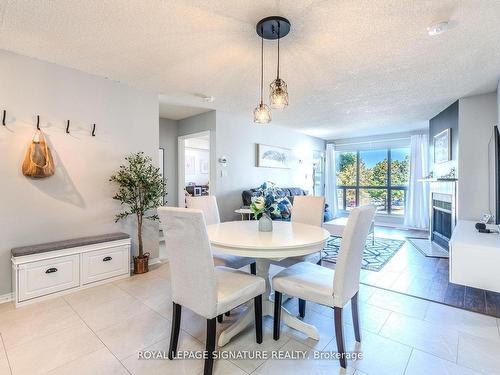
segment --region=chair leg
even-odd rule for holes
[[[216,346],[216,317],[211,319],[207,319],[207,323],[206,346],[206,357],[204,367],[204,375],[212,375],[213,371],[214,359],[214,354]]]
[[[305,317],[306,301],[302,299],[298,299],[299,307],[299,315],[302,319],[303,318]]]
[[[274,307],[273,338],[275,340],[279,340],[280,336],[280,329],[281,311],[282,297],[282,293],[280,292],[275,291],[274,298]]]
[[[223,315],[221,314],[217,316],[217,321],[218,323],[222,323],[223,321]]]
[[[342,312],[342,308],[334,307],[334,318],[337,347],[337,350],[340,356],[340,363],[341,367],[346,368],[345,347],[343,331]]]
[[[256,275],[256,262],[254,262],[250,264],[250,270],[251,274]]]
[[[262,295],[257,295],[254,299],[255,322],[256,336],[256,343],[261,344],[263,340],[262,325]]]
[[[172,319],[171,329],[170,342],[168,357],[171,361],[174,358],[177,352],[178,341],[180,329],[181,322],[181,318],[182,306],[173,302]]]
[[[355,334],[355,338],[357,342],[361,342],[361,338],[359,322],[358,298],[358,291],[351,299],[351,306],[353,325]]]
[[[372,246],[376,245],[375,244],[375,235],[373,230],[372,235]]]
[[[230,311],[227,311],[225,314],[225,316],[229,317],[230,315]]]

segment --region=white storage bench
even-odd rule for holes
[[[67,240],[11,249],[13,295],[16,306],[19,306],[103,283],[130,276],[130,238],[128,234],[122,233],[113,233],[103,235]]]

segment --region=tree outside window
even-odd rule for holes
[[[378,212],[397,215],[404,215],[404,208],[409,178],[409,148],[396,148],[392,149],[380,149],[361,151],[337,152],[337,181],[339,208],[348,211],[359,205],[374,204],[377,208]]]

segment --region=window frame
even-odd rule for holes
[[[355,201],[356,207],[359,206],[360,189],[385,190],[387,191],[387,200],[386,204],[387,208],[387,213],[377,211],[376,215],[392,215],[396,217],[402,217],[405,215],[393,214],[392,211],[392,193],[394,190],[403,191],[403,200],[406,204],[408,186],[402,185],[396,185],[392,186],[392,149],[396,149],[407,148],[407,147],[386,147],[373,150],[382,150],[387,149],[387,186],[370,186],[360,185],[360,152],[365,150],[345,151],[338,151],[338,153],[356,153],[356,185],[337,185],[337,189],[342,190],[342,206],[338,209],[345,213],[350,212],[347,209],[347,196],[346,192],[350,189],[355,191]],[[336,174],[334,178],[338,178]]]

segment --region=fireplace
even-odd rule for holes
[[[449,181],[438,181],[440,180],[431,182],[431,200],[430,223],[430,237],[431,241],[448,250],[449,248],[449,241],[456,223],[456,183]]]
[[[435,193],[432,198],[432,215],[431,240],[443,247],[443,248],[448,249],[448,245],[452,232],[452,196],[448,194],[443,194]]]

